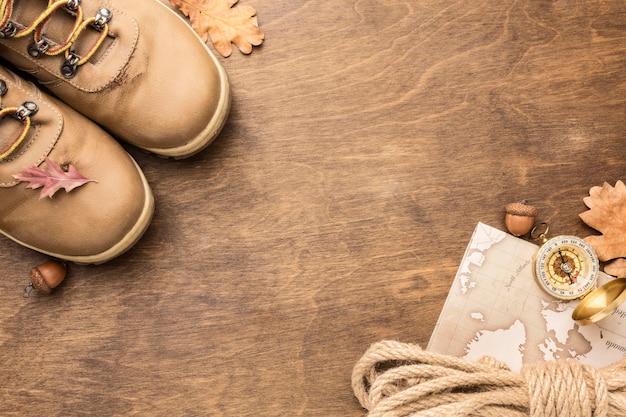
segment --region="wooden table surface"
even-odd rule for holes
[[[29,269],[48,258],[0,238],[0,416],[364,416],[350,386],[351,369],[371,343],[388,338],[426,346],[471,233],[478,221],[504,229],[503,206],[525,198],[540,210],[539,218],[561,234],[585,236],[595,233],[579,219],[590,187],[626,178],[624,138],[626,127],[626,3],[621,0],[457,1],[314,0],[304,1],[240,0],[256,8],[267,40],[251,54],[220,58],[230,77],[233,95],[232,113],[219,139],[202,154],[183,161],[164,160],[128,147],[152,184],[157,204],[153,223],[144,238],[128,253],[102,266],[70,266],[69,278],[50,296],[22,297]]]

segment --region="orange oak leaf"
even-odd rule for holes
[[[45,159],[46,169],[34,166],[25,168],[23,171],[12,176],[17,180],[30,183],[27,188],[35,189],[43,187],[40,194],[40,199],[47,197],[51,197],[58,191],[63,188],[68,193],[74,189],[83,185],[89,182],[98,182],[84,177],[76,170],[76,168],[70,164],[66,171],[58,164],[47,158]]]
[[[595,186],[590,189],[589,195],[582,200],[589,209],[578,216],[589,226],[601,232],[602,236],[591,236],[584,238],[594,249],[600,261],[606,261],[617,258],[626,257],[626,185],[621,181],[617,181],[615,187],[605,182],[602,186]]]
[[[209,36],[215,48],[222,56],[227,57],[232,54],[232,43],[234,43],[243,54],[251,54],[253,46],[258,46],[263,42],[264,34],[259,28],[255,9],[251,6],[241,5],[234,7],[238,0],[169,0],[170,4],[177,7],[185,15],[189,17],[191,26],[202,39],[206,42]]]

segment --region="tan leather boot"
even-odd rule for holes
[[[208,48],[181,17],[157,0],[50,0],[49,5],[47,0],[0,0],[0,55],[18,68],[32,75],[61,100],[101,125],[115,136],[146,150],[165,156],[184,158],[199,152],[216,137],[226,120],[230,104],[229,85],[225,72]]]
[[[33,84],[0,67],[0,198],[0,232],[21,245],[57,258],[80,263],[102,263],[124,253],[141,237],[151,221],[154,206],[152,192],[143,174],[134,161],[114,139],[94,123],[61,102],[43,93]],[[68,192],[62,189],[50,197],[40,198],[41,190],[28,188],[29,182],[17,181],[14,176],[32,166],[47,167],[46,157],[63,167],[74,166],[83,177],[93,180]]]

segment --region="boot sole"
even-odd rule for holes
[[[45,251],[27,244],[15,238],[0,230],[1,234],[12,240],[20,245],[38,252],[63,260],[73,262],[77,264],[102,264],[124,253],[134,246],[143,235],[151,222],[154,211],[154,198],[150,187],[144,175],[135,161],[131,157],[141,178],[146,198],[145,198],[142,212],[138,220],[133,227],[120,241],[110,248],[103,252],[91,255],[68,255],[49,251]]]
[[[163,157],[171,157],[175,159],[181,159],[189,157],[203,150],[214,141],[222,129],[229,115],[231,103],[231,98],[228,77],[223,67],[204,41],[192,30],[197,39],[204,47],[218,69],[220,77],[220,96],[215,114],[209,123],[201,133],[189,142],[184,145],[173,148],[150,148],[144,147],[143,149]],[[154,0],[170,12],[187,25],[189,24],[177,13],[159,0]]]

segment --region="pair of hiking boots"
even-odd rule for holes
[[[185,158],[202,150],[217,136],[227,118],[230,102],[227,76],[209,49],[178,14],[157,0],[0,0],[0,56],[7,64],[0,66],[0,232],[19,244],[53,257],[82,264],[103,263],[123,253],[136,243],[148,227],[154,210],[154,201],[151,189],[138,165],[115,139],[119,139],[163,157]],[[28,168],[50,168],[54,164],[68,172],[75,170],[90,181],[67,192],[61,190],[50,197],[40,197],[40,193],[18,175]]]

